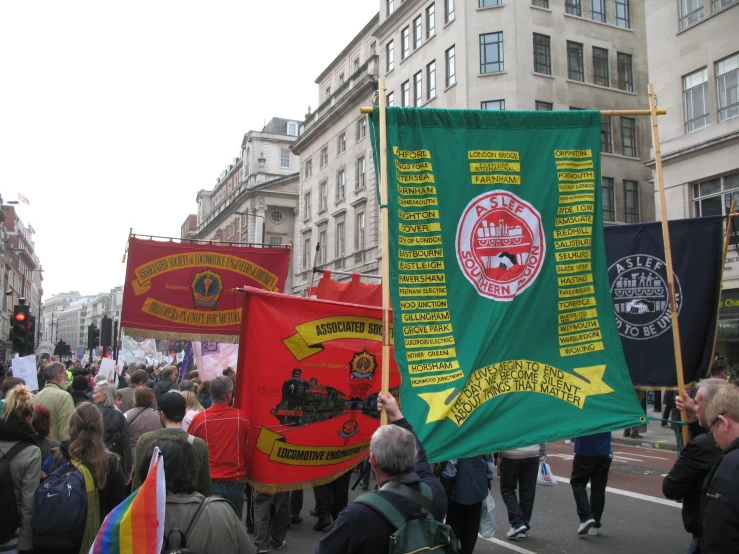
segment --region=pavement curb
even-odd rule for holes
[[[612,437],[612,443],[621,445],[641,447],[660,450],[677,451],[677,445],[665,440],[634,439],[623,437]]]

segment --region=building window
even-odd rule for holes
[[[376,42],[373,41],[370,45],[370,55],[373,56],[377,55],[377,47]]]
[[[601,152],[606,153],[613,153],[612,137],[611,117],[607,116],[601,116]]]
[[[278,210],[273,210],[270,215],[270,218],[274,223],[279,224],[282,222],[283,218],[282,213]]]
[[[386,107],[390,107],[394,106],[394,94],[395,93],[391,92],[386,95]]]
[[[307,160],[305,163],[305,169],[304,171],[305,179],[308,179],[312,177],[312,160]]]
[[[567,14],[575,15],[580,17],[582,15],[581,4],[581,0],[565,0],[565,9]]]
[[[339,76],[339,86],[343,85],[345,81],[345,77],[344,73],[341,73]]]
[[[626,117],[621,117],[621,137],[622,155],[630,157],[637,157],[636,128],[635,123],[635,119]]]
[[[737,0],[712,0],[712,12],[716,12],[723,8],[732,4]]]
[[[355,190],[364,189],[366,182],[366,164],[365,157],[363,156],[358,158],[356,163],[355,182]]]
[[[293,122],[288,122],[287,127],[287,134],[290,136],[297,136],[298,134],[298,127],[297,123]]]
[[[693,73],[683,77],[684,98],[686,129],[688,133],[705,127],[710,124],[707,73],[707,68],[703,68]]]
[[[357,141],[363,140],[366,136],[367,126],[367,120],[365,116],[361,116],[357,123]]]
[[[359,212],[356,214],[355,241],[355,247],[357,251],[365,250],[365,216],[364,212]]]
[[[394,67],[394,46],[392,40],[387,43],[386,48],[386,73],[392,71]]]
[[[614,183],[614,179],[609,177],[602,177],[602,194],[603,216],[603,221],[615,221]]]
[[[281,149],[280,158],[280,167],[283,168],[289,168],[290,166],[290,151],[285,149]]]
[[[704,15],[704,0],[679,0],[680,16],[680,29],[687,27],[703,19]]]
[[[410,81],[406,81],[401,84],[401,106],[406,107],[410,105]]]
[[[311,218],[312,207],[311,204],[311,192],[309,191],[304,193],[304,208],[303,221],[309,221]]]
[[[311,264],[311,241],[310,236],[306,236],[303,241],[303,271],[307,271],[311,269],[312,265]]]
[[[497,32],[480,35],[480,74],[501,72],[504,71],[503,32]]]
[[[414,20],[414,50],[420,47],[422,43],[422,15],[418,15]]]
[[[319,203],[320,213],[326,210],[328,205],[327,200],[327,195],[328,183],[326,179],[320,183],[319,188],[320,197],[319,199],[320,205]]]
[[[456,83],[455,56],[455,47],[453,46],[445,51],[446,65],[446,87],[450,87]]]
[[[429,39],[435,35],[435,4],[431,3],[426,10],[427,30],[427,39]]]
[[[699,183],[693,183],[694,216],[698,217],[702,217],[714,215],[725,215],[729,213],[731,206],[732,200],[735,200],[739,206],[739,173],[733,174],[715,178]]]
[[[321,151],[321,168],[323,168],[327,167],[328,163],[328,146],[325,146]]]
[[[401,30],[401,60],[406,59],[410,52],[410,30],[408,26],[407,26]]]
[[[617,53],[618,77],[618,85],[619,89],[629,92],[634,92],[633,70],[632,59],[632,55],[623,53]]]
[[[639,206],[638,183],[635,181],[630,181],[624,180],[624,219],[626,223],[635,223],[639,222]]]
[[[346,149],[346,133],[342,133],[338,136],[337,141],[337,155],[341,155],[345,153]]]
[[[436,75],[435,60],[428,64],[426,69],[427,77],[427,99],[430,100],[436,96]]]
[[[532,0],[532,5],[538,7],[549,9],[549,0]]]
[[[591,16],[592,20],[600,22],[606,22],[606,15],[605,0],[591,0]]]
[[[593,47],[593,58],[594,84],[607,87],[609,86],[608,52],[608,50],[603,48]]]
[[[449,23],[455,19],[455,0],[445,0],[445,23]]]
[[[568,70],[568,78],[577,81],[584,81],[583,45],[579,43],[567,41]]]
[[[553,103],[540,101],[536,101],[535,103],[535,107],[536,111],[552,111],[553,109]]]
[[[719,121],[723,121],[739,115],[739,52],[716,63],[718,106]]]
[[[420,107],[423,101],[422,73],[422,71],[418,71],[414,76],[414,98],[413,107]]]
[[[342,258],[345,254],[345,224],[342,220],[336,223],[336,258]]]
[[[353,60],[353,71],[355,72],[359,69],[360,65],[360,58],[358,57]]]
[[[338,171],[337,175],[336,190],[336,201],[344,200],[345,196],[346,174],[344,168],[343,170]]]
[[[493,101],[489,101],[481,102],[481,110],[505,110],[505,100],[495,100]]]
[[[393,14],[394,10],[394,0],[386,0],[387,12],[387,17],[388,17]]]
[[[615,0],[615,22],[618,27],[626,28],[630,28],[629,0]]]
[[[479,0],[479,6],[480,8],[500,5],[502,4],[502,0]]]
[[[326,230],[322,230],[319,234],[319,265],[325,265],[327,261],[327,234]]]
[[[551,75],[551,61],[550,36],[533,33],[534,62],[534,72]]]

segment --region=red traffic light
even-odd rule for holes
[[[25,321],[26,317],[25,314],[21,313],[16,313],[15,316],[16,321],[21,322]]]

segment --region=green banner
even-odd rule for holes
[[[615,324],[605,257],[600,186],[600,113],[596,111],[546,112],[512,112],[387,108],[389,244],[390,283],[395,322],[395,356],[402,376],[401,397],[404,413],[415,428],[432,461],[462,457],[632,426],[645,421],[629,376]],[[373,113],[373,140],[377,154],[379,114]]]

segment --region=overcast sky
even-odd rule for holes
[[[4,201],[15,200],[20,191],[31,204],[16,206],[22,220],[36,229],[36,249],[44,270],[44,297],[74,289],[83,294],[96,294],[123,283],[125,268],[121,261],[130,227],[138,233],[177,237],[187,214],[196,213],[196,192],[212,188],[221,171],[238,155],[244,132],[260,129],[272,117],[303,119],[309,105],[316,108],[318,93],[314,80],[379,10],[379,0],[292,0],[257,2],[252,0],[195,2],[188,0],[106,1],[0,1],[0,191]]]

